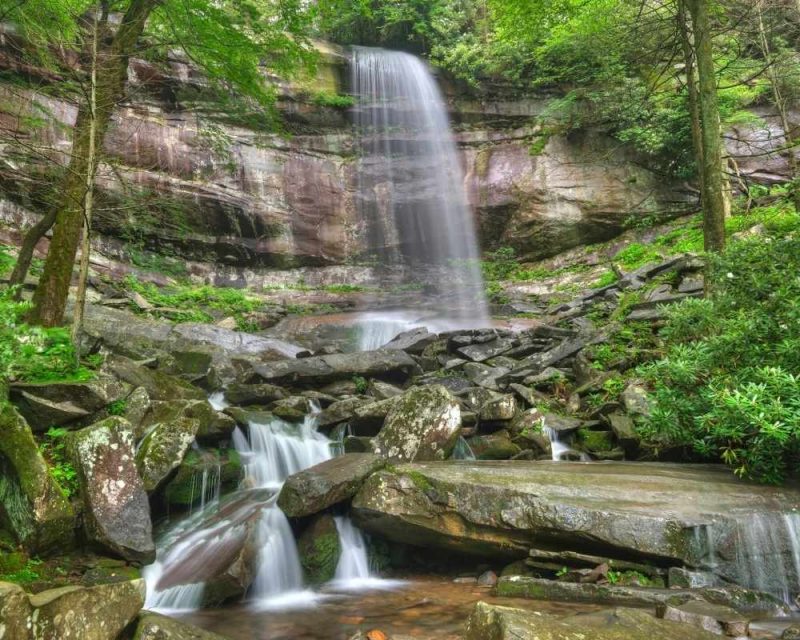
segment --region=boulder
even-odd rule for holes
[[[239,405],[243,406],[252,405],[267,405],[273,402],[287,397],[288,393],[280,387],[269,384],[244,384],[233,382],[225,390],[224,395],[227,401],[234,405]]]
[[[509,394],[489,401],[482,405],[480,409],[479,416],[481,424],[486,423],[509,422],[515,417],[517,410],[517,403],[515,397]]]
[[[131,425],[137,437],[143,436],[145,431],[145,419],[151,408],[152,402],[147,390],[143,387],[138,387],[126,398],[125,405],[125,409],[123,416]]]
[[[51,427],[65,425],[96,413],[110,404],[126,397],[130,391],[130,386],[111,376],[101,374],[91,381],[83,382],[16,383],[10,386],[10,397],[34,432],[43,432]]]
[[[437,335],[432,333],[426,327],[420,327],[400,334],[382,347],[386,349],[400,350],[417,355],[421,355],[425,348],[437,340]]]
[[[498,596],[528,598],[536,600],[605,604],[638,607],[670,604],[676,606],[697,600],[735,609],[740,612],[764,615],[781,615],[787,609],[784,604],[769,594],[753,591],[735,586],[725,588],[671,589],[625,585],[567,582],[532,577],[516,576],[505,576],[498,581],[496,591]]]
[[[195,440],[200,424],[199,420],[191,418],[183,417],[167,422],[159,423],[152,427],[141,443],[135,455],[135,461],[145,489],[149,493],[154,492],[182,462],[187,452]]]
[[[466,624],[466,640],[517,640],[525,638],[540,640],[688,640],[712,640],[718,637],[713,634],[675,622],[656,619],[646,611],[631,609],[608,610],[562,617],[558,617],[540,612],[504,607],[478,602]]]
[[[370,380],[368,388],[368,394],[379,401],[402,395],[403,390],[396,386],[376,380]]]
[[[0,640],[26,640],[31,637],[29,625],[32,609],[28,596],[22,587],[16,584],[4,582],[0,582]]]
[[[668,571],[668,586],[671,588],[695,588],[711,586],[719,586],[721,582],[720,578],[712,573],[704,571],[694,571],[681,567],[670,567]]]
[[[149,502],[135,463],[134,436],[130,423],[121,418],[112,417],[94,425],[73,433],[68,442],[68,448],[79,478],[84,509],[84,526],[89,540],[128,560],[145,563],[152,562],[155,558]]]
[[[165,400],[169,401],[179,399],[205,400],[206,396],[203,391],[178,378],[166,374],[160,371],[147,368],[126,357],[115,355],[108,357],[104,367],[114,376],[134,387],[143,387],[147,392],[150,398],[154,400]]]
[[[353,416],[357,408],[367,404],[373,404],[371,400],[360,396],[343,399],[334,403],[319,413],[316,417],[316,424],[321,429],[329,428],[341,423],[348,422]]]
[[[24,419],[10,403],[0,400],[0,509],[17,542],[31,553],[45,553],[51,551],[63,551],[71,547],[74,537],[75,515],[61,488],[52,477],[30,429]]]
[[[632,419],[624,414],[615,412],[607,415],[606,420],[610,426],[617,441],[628,455],[632,455],[638,450],[640,442],[640,438],[637,433]]]
[[[356,408],[349,422],[352,429],[355,434],[360,435],[374,436],[378,433],[384,424],[387,416],[400,400],[401,396],[396,396],[376,402],[363,405]]]
[[[634,415],[650,416],[652,408],[650,399],[648,393],[642,386],[634,384],[629,384],[622,393],[622,400],[626,410],[629,414]]]
[[[288,517],[302,517],[322,511],[334,505],[349,499],[356,494],[367,477],[387,464],[385,460],[371,453],[349,453],[339,457],[326,461],[291,476],[287,479],[282,488],[278,500],[278,505]]]
[[[378,378],[387,381],[404,381],[413,375],[419,373],[419,368],[415,361],[405,352],[396,350],[380,350],[376,351],[318,356],[296,360],[286,360],[255,365],[252,373],[245,382],[250,383],[266,383],[300,388],[321,385],[339,380],[350,379],[357,375],[366,378]]]
[[[401,465],[372,474],[352,502],[354,514],[361,527],[395,541],[487,556],[524,557],[530,548],[547,542],[566,550],[594,549],[594,553],[612,558],[646,560],[661,564],[700,566],[707,552],[698,541],[712,525],[717,548],[731,559],[738,548],[740,518],[747,514],[774,514],[780,522],[781,515],[800,505],[800,490],[792,487],[775,488],[741,481],[720,466],[647,463],[606,463],[589,465],[577,463],[523,460],[496,462],[429,462]],[[776,554],[790,553],[789,546],[775,549]]]
[[[444,387],[437,385],[413,388],[405,393],[396,403],[387,416],[383,427],[373,442],[374,452],[381,456],[394,461],[443,460],[449,457],[459,436],[461,425],[461,414],[459,404]]]
[[[336,568],[341,554],[341,545],[337,528],[333,517],[328,514],[318,515],[300,537],[298,541],[298,551],[306,582],[314,586],[318,586],[330,581],[335,577]]]
[[[463,366],[463,371],[468,380],[475,385],[494,391],[499,391],[501,387],[498,382],[502,377],[509,373],[509,369],[504,367],[493,367],[480,363],[468,363]]]
[[[512,442],[509,434],[506,430],[502,430],[489,435],[480,435],[468,439],[469,446],[477,460],[506,460],[512,458],[521,452],[521,448],[516,444]]]
[[[552,367],[569,357],[574,355],[583,349],[589,342],[582,338],[566,339],[557,346],[545,352],[532,355],[520,362],[516,368],[499,378],[498,383],[502,385],[512,382],[522,381],[531,376],[535,376],[545,371],[548,367]]]
[[[681,604],[667,604],[658,608],[658,616],[664,619],[683,623],[697,627],[718,635],[724,635],[732,637],[749,637],[749,619],[728,607],[698,600],[694,600]]]
[[[142,612],[139,617],[139,621],[134,634],[133,640],[227,640],[224,636],[204,630],[173,618],[150,612]]]
[[[518,340],[511,338],[499,338],[480,344],[473,344],[456,349],[456,353],[468,360],[474,362],[482,362],[501,355],[509,351],[518,344]]]
[[[12,636],[13,640],[65,640],[69,639],[92,640],[116,640],[127,626],[134,620],[144,605],[145,585],[143,580],[138,579],[86,588],[76,586],[53,589],[29,596],[31,611],[28,635]]]

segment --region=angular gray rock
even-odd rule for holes
[[[356,494],[367,477],[387,464],[385,460],[372,453],[349,453],[342,456],[326,461],[289,477],[284,484],[278,498],[278,505],[288,517],[303,517],[322,511],[334,505],[349,499]]]
[[[339,380],[351,379],[355,376],[370,378],[374,377],[385,380],[403,381],[420,372],[418,365],[409,355],[402,351],[392,350],[378,350],[378,351],[318,356],[296,360],[285,360],[257,365],[253,366],[253,373],[247,376],[247,383],[267,383],[281,386],[302,387],[321,385]]]
[[[111,376],[101,374],[95,379],[85,382],[64,382],[15,384],[10,387],[10,396],[34,432],[44,432],[51,427],[65,425],[95,413],[112,403],[125,397],[130,391],[130,386]]]
[[[200,424],[199,420],[183,417],[174,420],[157,424],[152,427],[141,443],[135,455],[135,461],[145,489],[149,493],[153,492],[169,477],[170,473],[180,465],[196,437]]]
[[[84,526],[89,540],[126,559],[147,564],[155,559],[149,501],[135,463],[134,436],[130,423],[121,418],[113,417],[71,434],[68,447],[79,478],[84,509]]]
[[[412,388],[396,401],[386,418],[383,427],[373,442],[373,451],[380,456],[393,461],[444,460],[450,455],[458,438],[461,426],[461,411],[458,403],[445,388],[439,385]]]

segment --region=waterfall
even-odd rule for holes
[[[773,513],[758,513],[738,520],[736,534],[737,538],[735,563],[737,572],[737,582],[747,587],[773,594],[789,604],[793,604],[800,591],[800,514],[794,513],[777,514]]]
[[[797,606],[800,592],[800,513],[761,512],[757,513],[731,514],[731,519],[695,526],[692,542],[696,566],[712,572],[727,581],[734,582],[748,588],[771,594],[791,606]]]
[[[382,293],[398,292],[398,308],[414,312],[390,313],[384,318],[368,315],[362,324],[362,348],[374,347],[419,322],[419,314],[426,313],[432,321],[452,329],[489,326],[488,307],[481,274],[474,220],[467,203],[463,174],[443,97],[430,71],[420,59],[403,52],[356,47],[352,58],[352,88],[358,99],[354,118],[360,145],[360,161],[358,169],[358,206],[367,229],[369,253],[380,258],[386,275]],[[372,322],[378,325],[374,332],[367,328]]]
[[[459,436],[455,446],[451,455],[451,459],[456,460],[464,460],[473,461],[477,459],[469,444],[463,436]]]
[[[362,533],[354,526],[349,518],[338,516],[334,520],[339,536],[341,548],[341,554],[336,567],[335,576],[335,581],[348,581],[365,579],[370,577],[369,564],[367,549]]]

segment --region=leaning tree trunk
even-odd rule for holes
[[[84,206],[87,187],[87,177],[93,173],[90,147],[94,138],[99,148],[102,144],[115,107],[123,97],[127,75],[128,61],[143,31],[147,19],[160,0],[131,0],[129,7],[110,44],[103,46],[98,53],[96,107],[93,114],[88,104],[81,104],[74,132],[72,156],[59,190],[64,204],[57,215],[55,228],[43,272],[33,298],[34,305],[29,318],[32,323],[47,326],[57,326],[62,324],[84,218]]]
[[[32,262],[35,249],[38,243],[52,227],[56,220],[57,210],[51,207],[40,220],[29,229],[23,238],[22,244],[19,250],[15,265],[9,280],[9,286],[23,285]],[[14,294],[17,300],[21,295],[21,288]]]
[[[701,132],[703,159],[702,171],[703,175],[704,244],[707,251],[721,252],[725,246],[725,219],[728,206],[726,193],[727,181],[723,173],[722,141],[716,77],[713,56],[713,47],[708,6],[708,0],[686,0],[691,15],[695,40],[695,50],[698,75],[699,97],[699,107],[701,118]]]

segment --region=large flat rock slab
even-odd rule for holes
[[[800,505],[800,492],[795,488],[767,487],[740,481],[727,471],[715,466],[644,463],[584,463],[512,461],[498,462],[446,462],[404,464],[372,475],[354,498],[353,509],[359,526],[395,541],[479,555],[523,557],[531,547],[596,553],[613,558],[650,561],[662,564],[701,566],[708,553],[707,540],[714,539],[715,563],[736,562],[738,528],[752,517],[782,516]],[[791,539],[787,539],[775,552],[790,551]]]
[[[246,382],[253,383],[266,383],[283,386],[307,387],[342,380],[348,380],[355,376],[387,380],[404,381],[414,374],[420,372],[419,366],[409,355],[402,351],[392,350],[377,350],[377,351],[337,354],[265,363],[253,366],[253,373]]]
[[[656,619],[646,611],[623,608],[569,616],[563,618],[520,609],[492,605],[479,601],[467,623],[466,640],[520,640],[524,638],[540,640],[660,640],[711,640],[720,636],[687,624]]]

